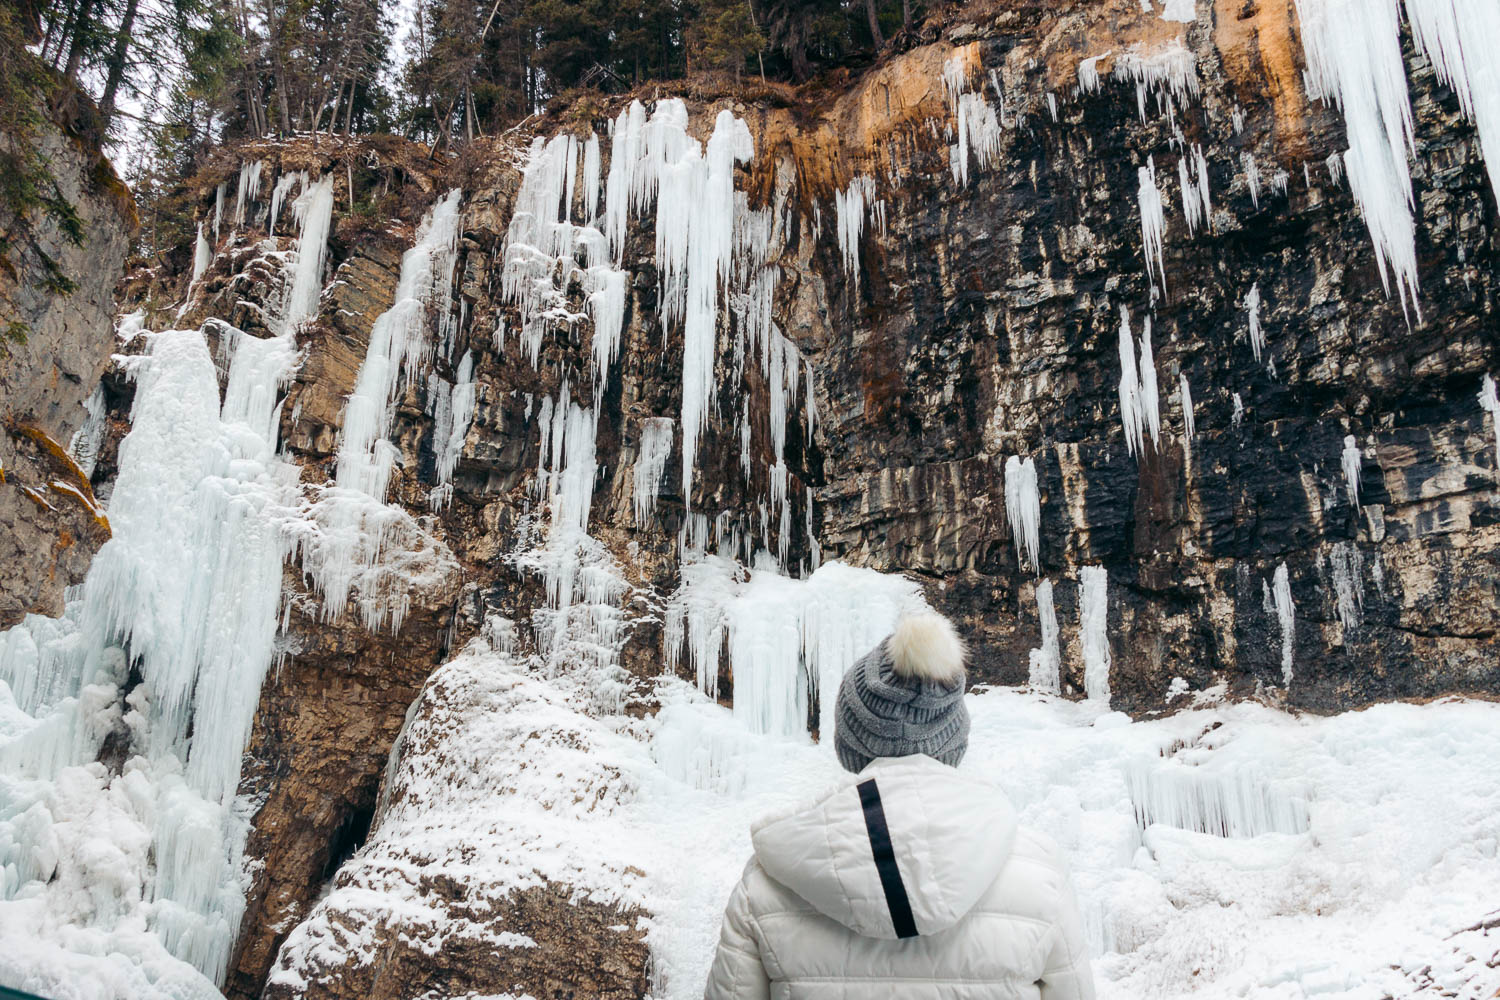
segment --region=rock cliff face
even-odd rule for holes
[[[8,250],[5,267],[0,267],[0,323],[5,335],[0,346],[0,542],[0,630],[18,623],[28,612],[55,616],[62,611],[64,588],[81,580],[94,552],[109,536],[109,524],[91,489],[90,474],[105,420],[103,392],[96,392],[114,344],[114,294],[134,224],[131,201],[100,153],[68,135],[70,118],[63,107],[24,140],[0,135],[0,144],[35,143],[57,186],[56,194],[76,212],[76,232],[70,232],[61,216],[38,209],[23,220],[0,217]],[[69,456],[69,445],[88,422],[82,454],[86,469]],[[30,239],[10,239],[25,231]]]
[[[1451,692],[1493,693],[1500,682],[1500,534],[1496,418],[1480,401],[1486,375],[1500,370],[1498,214],[1473,125],[1408,33],[1400,37],[1413,114],[1414,303],[1387,280],[1338,156],[1352,143],[1341,111],[1306,91],[1303,29],[1290,2],[1200,2],[1185,23],[1116,3],[1001,3],[960,7],[864,74],[772,100],[694,96],[682,106],[687,132],[701,141],[738,118],[755,151],[730,167],[762,259],[728,266],[706,363],[683,360],[703,345],[672,318],[671,236],[633,216],[616,247],[537,251],[541,271],[516,270],[517,218],[550,207],[534,191],[545,146],[481,140],[458,163],[433,164],[399,144],[244,149],[205,173],[204,191],[231,180],[241,160],[336,177],[336,202],[392,224],[381,230],[339,209],[330,248],[330,286],[298,341],[306,355],[281,412],[281,440],[309,485],[333,478],[346,409],[424,210],[452,186],[463,191],[451,334],[430,316],[431,368],[400,385],[389,437],[398,454],[389,494],[452,559],[452,571],[411,589],[397,629],[331,616],[299,565],[288,566],[284,661],[263,689],[241,790],[258,804],[248,848],[252,887],[227,988],[232,997],[258,996],[281,947],[327,887],[356,889],[405,864],[391,847],[340,870],[372,825],[390,751],[413,700],[438,664],[477,635],[555,672],[563,645],[596,668],[591,689],[628,714],[654,710],[645,680],[682,648],[686,553],[712,548],[796,574],[828,559],[908,575],[968,634],[975,682],[1027,683],[1034,649],[1046,656],[1041,594],[1055,606],[1061,691],[1084,691],[1088,611],[1105,614],[1111,704],[1132,713],[1166,709],[1175,691],[1216,686],[1314,711]],[[374,996],[504,990],[628,993],[644,981],[646,955],[632,917],[575,905],[552,883],[511,896],[448,901],[477,930],[468,943],[426,944],[408,915],[324,907],[319,931],[379,947],[285,953],[269,995]],[[255,334],[279,290],[274,256],[249,229],[220,246],[180,323],[215,315]],[[574,409],[593,420],[583,526],[571,569],[607,594],[560,591],[538,556],[562,516],[543,517],[573,468]],[[579,978],[533,952],[483,965],[490,932],[545,927],[545,935],[585,935],[609,981]],[[539,140],[573,133],[566,187],[549,195],[575,222],[606,221],[590,180],[615,169],[584,146],[606,121],[539,126]],[[598,362],[606,276],[612,256],[623,270],[618,361]],[[436,677],[416,710],[431,756],[456,695]],[[1022,556],[1030,498],[1019,457],[1035,468],[1038,549]],[[716,655],[699,667],[731,701],[736,663]],[[708,399],[685,486],[683,432],[698,399]],[[466,431],[452,415],[466,385],[473,401]],[[1104,605],[1085,595],[1084,571],[1103,583]],[[660,480],[652,511],[639,506],[653,475]],[[664,460],[661,418],[674,422]]]

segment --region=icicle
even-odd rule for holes
[[[1280,624],[1282,653],[1283,685],[1289,687],[1293,674],[1294,623],[1295,612],[1286,564],[1282,562],[1275,572],[1272,586],[1274,609]]]
[[[1233,411],[1232,412],[1232,422],[1235,427],[1239,427],[1242,424],[1245,412],[1245,408],[1240,395],[1237,391],[1232,394]]]
[[[875,183],[872,177],[863,174],[854,178],[845,191],[835,193],[836,229],[839,248],[845,272],[853,281],[854,293],[857,298],[860,273],[860,239],[864,229],[867,207],[875,201]]]
[[[1344,446],[1342,454],[1342,467],[1345,477],[1351,505],[1357,510],[1359,506],[1359,491],[1362,457],[1354,436],[1349,434],[1344,440]]]
[[[475,411],[476,401],[476,386],[473,380],[473,360],[472,351],[466,351],[457,370],[457,380],[449,395],[449,416],[445,435],[435,428],[436,474],[440,486],[450,483]]]
[[[1121,362],[1121,377],[1119,388],[1121,416],[1128,452],[1133,455],[1142,450],[1145,431],[1149,430],[1154,445],[1159,447],[1160,435],[1160,419],[1158,386],[1151,340],[1151,319],[1146,317],[1140,342],[1140,360],[1138,364],[1131,331],[1128,307],[1120,305],[1121,319],[1119,351]]]
[[[1080,92],[1087,95],[1097,92],[1100,86],[1100,77],[1097,67],[1099,61],[1108,57],[1112,54],[1109,50],[1100,55],[1083,59],[1078,65],[1077,72],[1078,84]]]
[[[584,165],[583,169],[584,189],[584,220],[592,225],[597,216],[600,196],[601,158],[600,146],[598,136],[591,131],[584,148]]]
[[[1260,322],[1261,298],[1256,281],[1244,300],[1247,316],[1250,342],[1255,360],[1260,362],[1265,345],[1265,337]]]
[[[1190,386],[1185,372],[1179,372],[1179,383],[1184,426],[1184,442],[1189,444],[1196,434],[1194,407]]]
[[[192,276],[190,280],[190,287],[198,281],[206,271],[212,262],[213,252],[211,247],[204,235],[204,225],[201,221],[198,225]]]
[[[1450,86],[1466,116],[1474,122],[1494,195],[1500,202],[1500,6],[1488,0],[1403,0],[1418,48],[1430,58],[1439,78]]]
[[[1055,123],[1059,122],[1058,108],[1056,96],[1054,92],[1050,91],[1046,93],[1046,99],[1051,119]]]
[[[290,288],[286,294],[282,310],[282,327],[284,332],[290,332],[315,315],[323,284],[322,277],[334,199],[333,175],[329,173],[314,185],[305,188],[292,207],[299,225],[299,234],[296,260],[292,275]]]
[[[280,215],[281,209],[287,196],[295,185],[299,184],[305,189],[308,182],[308,174],[301,171],[284,174],[278,179],[273,189],[272,199],[267,221],[267,228],[268,234],[273,234]]]
[[[1110,697],[1109,673],[1111,665],[1111,656],[1109,647],[1107,615],[1108,609],[1107,572],[1103,566],[1087,566],[1080,568],[1080,640],[1084,663],[1084,686],[1087,699],[1108,702]]]
[[[1153,158],[1148,156],[1147,165],[1138,169],[1138,201],[1141,220],[1141,229],[1148,281],[1155,279],[1164,295],[1166,290],[1163,254],[1163,239],[1165,224],[1162,198],[1157,186]]]
[[[1046,693],[1061,694],[1059,629],[1054,606],[1053,586],[1050,580],[1041,580],[1035,589],[1042,643],[1040,648],[1029,650],[1029,683],[1032,688]]]
[[[641,426],[639,449],[633,469],[633,481],[634,485],[633,502],[636,527],[644,527],[653,512],[673,442],[674,424],[671,418],[654,417],[645,419]]]
[[[1354,542],[1344,541],[1334,544],[1331,554],[1332,575],[1335,594],[1335,609],[1341,623],[1345,639],[1359,626],[1362,609],[1363,593],[1362,575],[1363,569],[1363,557]]]
[[[815,573],[821,565],[822,550],[814,528],[814,496],[812,487],[808,485],[806,489],[805,508],[805,525],[812,569]]]
[[[246,222],[246,210],[259,194],[264,161],[242,162],[237,189],[234,223],[236,227],[243,226]]]
[[[1260,173],[1253,154],[1244,151],[1241,155],[1241,163],[1245,174],[1247,185],[1252,201],[1252,206],[1258,209],[1260,190]]]
[[[1404,309],[1411,308],[1422,319],[1417,300],[1417,267],[1412,209],[1413,197],[1406,154],[1414,149],[1413,125],[1400,42],[1397,0],[1295,0],[1307,60],[1308,91],[1342,107],[1350,149],[1343,155],[1351,189],[1372,238],[1382,283],[1389,296],[1392,278]]]
[[[1005,498],[1007,513],[1017,552],[1018,561],[1024,568],[1028,566],[1039,571],[1040,523],[1040,505],[1036,471],[1033,459],[1010,456],[1005,465]]]
[[[106,420],[106,402],[102,385],[98,385],[82,404],[86,414],[86,419],[69,441],[68,451],[86,477],[92,476],[104,435]]]
[[[215,208],[213,227],[215,245],[219,240],[225,200],[225,183],[221,183],[216,187]]]
[[[1496,475],[1500,478],[1500,395],[1497,395],[1497,387],[1494,378],[1486,373],[1483,377],[1480,391],[1478,395],[1479,402],[1482,409],[1489,412],[1495,441],[1496,459]]]
[[[1116,58],[1112,75],[1117,80],[1132,82],[1136,85],[1139,116],[1144,123],[1146,115],[1146,99],[1148,92],[1154,92],[1170,107],[1172,101],[1185,103],[1190,98],[1196,99],[1200,91],[1195,54],[1183,45],[1180,39],[1175,38],[1156,50],[1149,51],[1138,45],[1133,45]]]

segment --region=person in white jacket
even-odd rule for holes
[[[963,644],[943,617],[927,612],[902,619],[893,634],[852,667],[839,689],[834,737],[839,761],[853,776],[815,802],[759,821],[752,829],[753,855],[729,901],[705,1000],[848,1000],[876,998],[899,1000],[1093,1000],[1094,987],[1077,907],[1061,851],[1046,836],[1018,825],[1012,806],[993,785],[957,771],[968,737]]]

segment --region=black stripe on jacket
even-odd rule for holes
[[[876,780],[872,778],[857,785],[874,860],[897,937],[903,939],[918,936],[908,895],[897,864]]]

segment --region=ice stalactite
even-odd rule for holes
[[[433,349],[426,330],[429,307],[438,315],[440,328],[451,322],[451,284],[457,257],[460,193],[455,189],[437,202],[420,224],[415,245],[404,254],[393,305],[375,320],[365,358],[344,411],[333,485],[312,489],[286,517],[288,555],[299,554],[303,571],[322,597],[326,620],[340,619],[353,596],[366,627],[399,629],[410,601],[409,587],[437,583],[451,570],[451,556],[403,508],[385,503],[397,450],[389,440],[401,379],[420,380]],[[440,450],[451,446],[452,424]]]
[[[1363,557],[1356,545],[1348,540],[1334,544],[1330,555],[1331,571],[1335,597],[1335,611],[1340,621],[1346,642],[1350,633],[1359,626],[1363,602]]]
[[[1099,566],[1084,566],[1079,572],[1080,642],[1084,664],[1084,686],[1087,699],[1108,702],[1110,695],[1110,678],[1111,656],[1108,637],[1108,580],[1106,568]]]
[[[290,331],[315,314],[323,285],[322,275],[331,223],[334,196],[333,175],[329,173],[316,183],[306,187],[292,206],[300,234],[289,287],[282,304],[282,330]]]
[[[1232,395],[1232,413],[1231,415],[1232,423],[1236,428],[1242,425],[1245,413],[1245,408],[1240,393],[1234,392]]]
[[[1190,386],[1185,372],[1179,374],[1179,385],[1184,427],[1184,442],[1188,447],[1196,434],[1194,404]]]
[[[1185,151],[1178,161],[1178,173],[1185,216],[1190,236],[1201,226],[1212,226],[1212,208],[1206,160],[1202,152],[1201,145],[1195,144],[1190,158]]]
[[[1240,158],[1242,167],[1246,180],[1247,188],[1252,200],[1252,206],[1258,210],[1261,187],[1261,177],[1259,167],[1253,154],[1249,152],[1242,152]]]
[[[1077,68],[1077,75],[1079,92],[1086,95],[1095,93],[1100,89],[1101,79],[1097,65],[1099,61],[1107,58],[1112,54],[1109,50],[1099,55],[1086,58],[1080,61]]]
[[[1050,580],[1043,580],[1037,583],[1035,590],[1041,636],[1041,647],[1029,651],[1029,668],[1028,683],[1036,690],[1053,694],[1061,694],[1061,657],[1059,639],[1060,634],[1055,611],[1053,586]]]
[[[1298,835],[1310,829],[1306,798],[1269,787],[1243,768],[1227,771],[1184,765],[1174,759],[1142,758],[1125,769],[1126,786],[1141,830],[1156,824],[1223,838],[1254,838],[1265,834]]]
[[[1261,296],[1259,292],[1258,282],[1253,284],[1251,289],[1245,298],[1244,305],[1247,315],[1249,338],[1255,360],[1260,362],[1265,346],[1265,338],[1260,321]]]
[[[814,495],[812,486],[807,486],[805,500],[805,527],[809,550],[810,568],[814,573],[820,568],[822,561],[822,549],[814,525]]]
[[[1359,505],[1359,492],[1362,461],[1362,455],[1354,435],[1349,435],[1344,438],[1344,445],[1341,457],[1342,468],[1345,478],[1351,506],[1358,509]]]
[[[1138,169],[1138,201],[1144,255],[1149,283],[1154,281],[1164,295],[1166,291],[1163,251],[1163,242],[1165,223],[1162,197],[1157,184],[1153,158],[1148,156],[1147,165]]]
[[[277,180],[272,191],[272,196],[267,219],[267,234],[274,234],[276,225],[280,218],[281,210],[293,188],[300,184],[304,189],[308,182],[308,176],[305,171],[283,173]]]
[[[448,419],[434,429],[434,447],[436,455],[435,473],[440,487],[450,482],[475,412],[477,387],[473,379],[473,351],[466,351],[457,369],[455,382],[451,390]]]
[[[1154,446],[1159,447],[1160,439],[1159,393],[1151,337],[1151,320],[1149,316],[1144,320],[1138,363],[1131,331],[1129,309],[1122,304],[1119,338],[1119,352],[1121,363],[1121,377],[1119,387],[1122,427],[1124,431],[1128,452],[1133,455],[1140,453],[1144,444],[1144,435],[1148,430]]]
[[[1458,98],[1462,110],[1475,124],[1493,192],[1500,201],[1500,6],[1488,0],[1403,0],[1417,45],[1430,59],[1440,79],[1448,84]]]
[[[1293,663],[1295,608],[1290,587],[1288,571],[1285,563],[1281,563],[1276,569],[1266,602],[1269,610],[1275,611],[1280,627],[1282,656],[1283,685],[1289,687],[1293,676]]]
[[[860,240],[864,231],[868,210],[875,202],[875,183],[873,178],[865,173],[853,179],[844,191],[835,192],[836,233],[841,257],[846,275],[851,278],[856,296],[858,292],[860,272]]]
[[[1039,571],[1040,525],[1040,504],[1036,469],[1033,459],[1010,456],[1005,465],[1005,500],[1007,513],[1020,565]]]
[[[198,225],[192,274],[189,285],[195,284],[207,270],[212,262],[213,251],[204,233],[204,225],[201,221]]]
[[[259,195],[264,165],[264,160],[242,162],[238,183],[234,216],[234,223],[237,228],[247,223],[246,209]]]
[[[1412,191],[1407,155],[1414,150],[1413,123],[1401,50],[1398,0],[1295,0],[1306,59],[1308,92],[1342,108],[1350,147],[1342,157],[1352,192],[1371,235],[1382,283],[1389,296],[1393,282],[1404,309],[1411,309],[1420,321]]]
[[[1046,95],[1046,99],[1051,119],[1055,123],[1059,122],[1058,108],[1056,94],[1050,91]]]
[[[68,451],[86,477],[92,475],[97,461],[99,449],[102,444],[106,427],[106,403],[102,385],[98,385],[82,404],[87,418],[72,437],[69,443]]]
[[[969,162],[971,153],[981,168],[990,168],[999,152],[1002,123],[995,110],[981,93],[970,90],[969,72],[964,57],[957,55],[945,62],[943,74],[944,87],[955,122],[953,137],[956,141],[949,148],[950,168],[955,181],[961,186],[966,186],[969,178]]]
[[[652,515],[673,443],[674,425],[671,418],[655,417],[642,420],[638,453],[633,468],[633,505],[636,527],[644,527]]]
[[[225,196],[225,183],[221,183],[216,187],[213,227],[215,244],[219,241],[222,220],[224,212]]]
[[[1139,114],[1142,122],[1146,121],[1147,95],[1154,92],[1159,102],[1170,110],[1198,97],[1200,89],[1194,52],[1183,45],[1180,39],[1175,38],[1155,50],[1133,45],[1114,59],[1113,79],[1135,83]],[[1082,69],[1080,65],[1080,80],[1082,84]]]
[[[1490,374],[1484,374],[1478,398],[1481,408],[1489,413],[1495,442],[1496,466],[1496,475],[1500,478],[1500,394],[1497,394],[1497,387],[1495,379]]]

